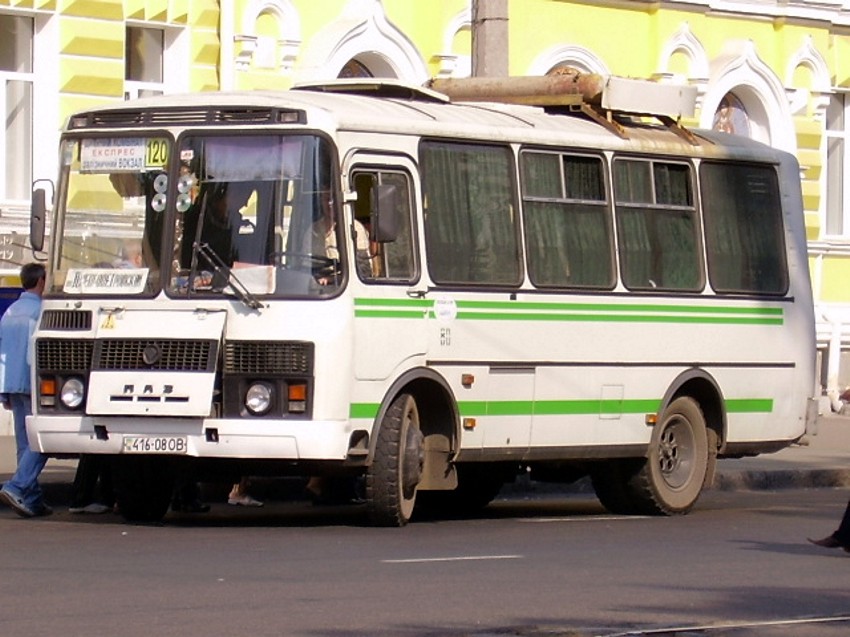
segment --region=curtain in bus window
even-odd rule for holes
[[[612,283],[612,272],[610,253],[610,241],[606,219],[607,207],[588,204],[560,204],[528,201],[526,205],[528,244],[529,275],[534,284],[541,287],[561,286],[566,287],[610,287]]]
[[[623,283],[630,289],[700,290],[702,286],[696,216],[691,188],[690,167],[684,164],[667,164],[659,162],[619,160],[614,163],[615,194],[617,201],[617,221]]]
[[[516,222],[514,211],[509,148],[437,143],[424,143],[422,148],[423,184],[427,252],[432,279],[441,283],[517,284],[520,276]]]
[[[613,286],[613,274],[610,236],[601,160],[597,158],[565,156],[549,153],[525,152],[523,156],[523,195],[526,200],[525,205],[529,274],[533,283],[538,286],[609,287]],[[535,201],[532,197],[554,199],[562,201]]]
[[[695,290],[701,287],[701,279],[699,268],[696,220],[694,213],[689,211],[667,210],[659,210],[655,212],[656,218],[656,231],[660,255],[659,271],[660,279],[659,286],[666,289]]]
[[[205,144],[206,172],[204,178],[220,181],[275,180],[282,177],[291,178],[298,176],[301,163],[302,140],[261,137],[220,137],[208,139]]]
[[[774,167],[739,164],[704,163],[701,168],[701,188],[706,230],[706,242],[709,264],[709,275],[712,286],[717,292],[743,292],[760,294],[784,294],[788,286],[788,278],[782,214],[776,173]]]

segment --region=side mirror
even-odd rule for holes
[[[46,219],[46,191],[42,188],[33,189],[31,204],[30,233],[30,241],[33,251],[38,252],[43,251]]]
[[[399,231],[399,221],[398,190],[395,185],[387,184],[378,184],[374,192],[375,196],[373,202],[373,206],[371,223],[373,235],[372,239],[380,243],[387,243],[396,241]]]

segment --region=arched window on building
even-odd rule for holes
[[[722,98],[714,115],[713,124],[713,129],[719,131],[749,137],[751,137],[750,118],[741,100],[731,92]]]
[[[365,64],[359,61],[355,58],[350,60],[343,66],[338,75],[339,78],[353,78],[374,77],[374,75]]]
[[[545,75],[550,76],[555,76],[565,74],[570,74],[576,70],[582,73],[591,73],[592,71],[584,65],[577,61],[570,61],[559,63],[547,71]]]

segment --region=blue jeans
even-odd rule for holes
[[[38,483],[38,478],[48,459],[46,455],[31,450],[28,441],[26,429],[26,416],[31,415],[31,398],[29,394],[9,394],[14,422],[18,460],[17,470],[10,480],[3,485],[5,489],[22,498],[27,507],[33,510],[39,509],[43,504],[41,487]]]

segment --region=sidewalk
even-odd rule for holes
[[[741,459],[724,459],[719,461],[713,488],[721,490],[770,490],[788,488],[814,488],[850,486],[850,416],[830,415],[819,417],[817,433],[802,444],[793,445],[776,453]],[[49,459],[40,479],[47,502],[61,507],[69,501],[77,460]],[[0,482],[7,480],[14,471],[16,462],[15,441],[13,435],[0,435]],[[511,490],[515,492],[522,489],[521,481]]]

